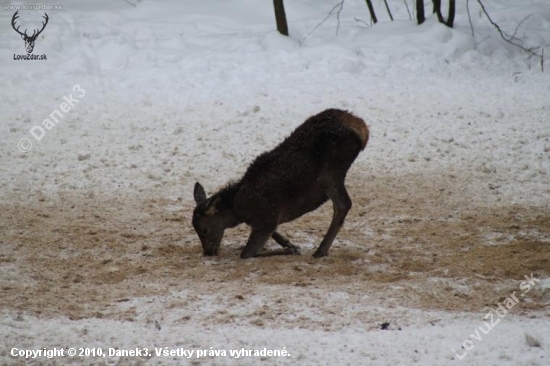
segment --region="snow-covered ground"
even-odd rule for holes
[[[21,364],[25,359],[11,355],[12,349],[90,348],[149,349],[152,357],[40,357],[32,362],[64,364],[238,364],[375,365],[548,365],[550,358],[550,72],[542,72],[540,60],[503,41],[474,1],[470,1],[473,36],[464,2],[459,2],[454,30],[429,17],[421,27],[410,20],[403,1],[388,1],[396,21],[389,21],[382,1],[374,1],[380,22],[372,27],[363,0],[346,0],[338,22],[335,15],[316,28],[339,1],[333,0],[286,0],[290,38],[277,34],[271,1],[237,0],[64,1],[62,10],[46,10],[50,21],[35,43],[34,55],[47,54],[47,60],[14,60],[14,55],[26,54],[23,41],[10,24],[15,9],[0,9],[0,364]],[[199,180],[210,193],[241,174],[256,155],[276,145],[307,117],[330,107],[346,109],[365,119],[372,130],[369,143],[348,174],[348,185],[354,206],[328,258],[316,260],[309,258],[329,224],[330,205],[282,229],[303,249],[303,256],[239,260],[238,250],[248,234],[245,227],[227,233],[220,258],[204,258],[190,223],[193,185]],[[550,55],[550,4],[545,0],[484,0],[493,19],[527,46]],[[488,334],[482,332],[486,314],[515,293],[524,295]],[[22,10],[17,23],[30,30],[41,25],[43,11]],[[229,350],[286,350],[287,356],[230,357]],[[155,347],[196,351],[192,358],[155,356]],[[196,357],[198,350],[227,350],[227,357]],[[528,294],[519,284],[532,274],[537,278]],[[39,142],[30,132],[35,126],[45,129]],[[46,129],[42,121],[58,119]]]

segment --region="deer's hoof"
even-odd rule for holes
[[[328,253],[324,252],[316,251],[313,255],[314,258],[320,258],[328,256]]]
[[[294,245],[291,246],[284,249],[289,253],[287,254],[297,255],[301,255],[301,253],[300,248]]]

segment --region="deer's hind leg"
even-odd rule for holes
[[[331,223],[321,243],[316,251],[312,256],[316,258],[327,256],[330,248],[340,229],[343,224],[348,212],[351,208],[352,202],[348,194],[344,183],[347,172],[347,167],[341,165],[340,169],[328,169],[319,176],[319,181],[323,189],[333,204],[333,215]]]

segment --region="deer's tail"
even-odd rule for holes
[[[357,117],[350,113],[347,113],[342,120],[342,124],[354,132],[358,136],[361,141],[361,151],[365,148],[369,139],[369,130],[366,124],[361,118]]]

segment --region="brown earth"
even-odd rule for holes
[[[307,295],[317,290],[346,292],[356,300],[365,294],[377,299],[388,299],[391,304],[427,310],[480,311],[486,306],[492,306],[519,289],[519,282],[532,273],[539,278],[550,276],[550,213],[540,208],[505,205],[480,206],[452,176],[434,179],[428,176],[374,177],[359,182],[350,175],[348,186],[354,205],[328,257],[315,260],[311,256],[315,248],[310,245],[302,248],[302,256],[282,256],[241,260],[238,255],[249,230],[244,226],[226,231],[220,258],[203,258],[198,239],[190,224],[192,206],[191,195],[175,201],[157,197],[95,197],[91,194],[60,193],[55,200],[35,193],[33,204],[3,204],[0,210],[0,307],[44,317],[65,316],[74,319],[93,317],[134,320],[136,308],[122,309],[116,305],[134,298],[168,294],[172,291],[193,288],[199,293],[225,293],[239,301],[256,292],[275,286],[299,288]],[[330,221],[332,207],[328,204],[281,229],[298,246],[307,241],[319,243]],[[519,314],[548,309],[550,292],[534,288],[514,311]],[[256,314],[258,326],[273,311],[282,311],[275,305]],[[490,188],[487,194],[499,194]]]

